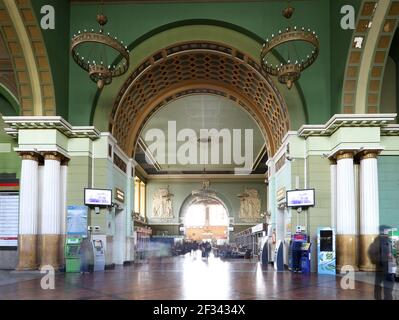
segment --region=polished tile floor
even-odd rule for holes
[[[355,290],[345,290],[341,288],[341,277],[293,274],[289,272],[276,273],[272,267],[262,268],[259,263],[245,260],[231,261],[224,261],[211,257],[208,261],[202,260],[200,256],[187,255],[186,257],[166,258],[162,260],[154,260],[128,267],[118,267],[114,270],[103,273],[81,275],[77,274],[60,274],[55,277],[55,290],[42,290],[41,285],[41,274],[9,272],[0,274],[0,300],[23,299],[80,300],[103,299],[164,300],[279,300],[290,299],[306,300],[331,299],[335,300],[374,299],[375,287],[371,278],[367,281],[355,281]],[[398,291],[393,288],[393,299],[397,298]]]

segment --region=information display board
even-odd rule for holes
[[[112,190],[94,189],[85,189],[84,191],[84,195],[85,205],[88,206],[94,206],[98,207],[105,206],[111,206],[112,204]]]
[[[314,189],[311,189],[307,190],[297,190],[287,191],[287,206],[290,208],[297,208],[314,207],[315,205],[315,191]]]
[[[19,192],[0,192],[0,247],[18,247],[19,220]]]

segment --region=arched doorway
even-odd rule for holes
[[[211,242],[220,245],[224,244],[228,242],[229,234],[228,235],[229,220],[227,212],[224,206],[216,200],[210,198],[208,199],[202,199],[190,205],[186,214],[184,224],[185,236],[188,241],[205,242]]]
[[[228,207],[218,194],[218,193],[208,189],[202,189],[193,192],[185,201],[182,206],[180,212],[181,221],[184,228],[184,235],[186,240],[200,242],[211,242],[218,245],[229,243],[229,234],[230,216]]]

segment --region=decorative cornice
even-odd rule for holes
[[[329,160],[330,160],[332,165],[335,160],[336,161],[344,159],[353,158],[357,160],[364,154],[380,154],[384,149],[385,148],[379,146],[375,147],[368,147],[366,148],[358,147],[352,146],[354,147],[335,148],[328,156]]]
[[[310,136],[330,136],[336,132],[339,129],[343,127],[379,127],[383,128],[389,126],[389,122],[395,121],[397,114],[354,114],[350,115],[344,114],[336,114],[324,125],[305,125],[300,128],[298,132],[298,136],[306,138]]]
[[[381,135],[384,136],[399,136],[399,124],[390,124],[386,126],[382,128],[381,129]]]
[[[95,140],[100,138],[100,133],[95,127],[91,126],[73,126],[61,117],[57,116],[44,117],[40,116],[41,117],[3,117],[4,122],[10,127],[5,129],[6,133],[14,137],[18,137],[18,130],[43,129],[55,129],[59,131],[69,138],[89,138]]]

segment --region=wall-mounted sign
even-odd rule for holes
[[[286,189],[287,188],[283,187],[279,189],[278,189],[276,197],[278,202],[284,200],[286,197]]]
[[[94,206],[98,207],[105,206],[111,206],[112,204],[112,190],[94,189],[85,189],[85,205],[90,206]]]
[[[12,192],[0,192],[0,247],[18,247],[19,219],[19,194]]]
[[[125,193],[121,190],[117,188],[115,188],[115,199],[120,202],[123,203],[125,202]]]

